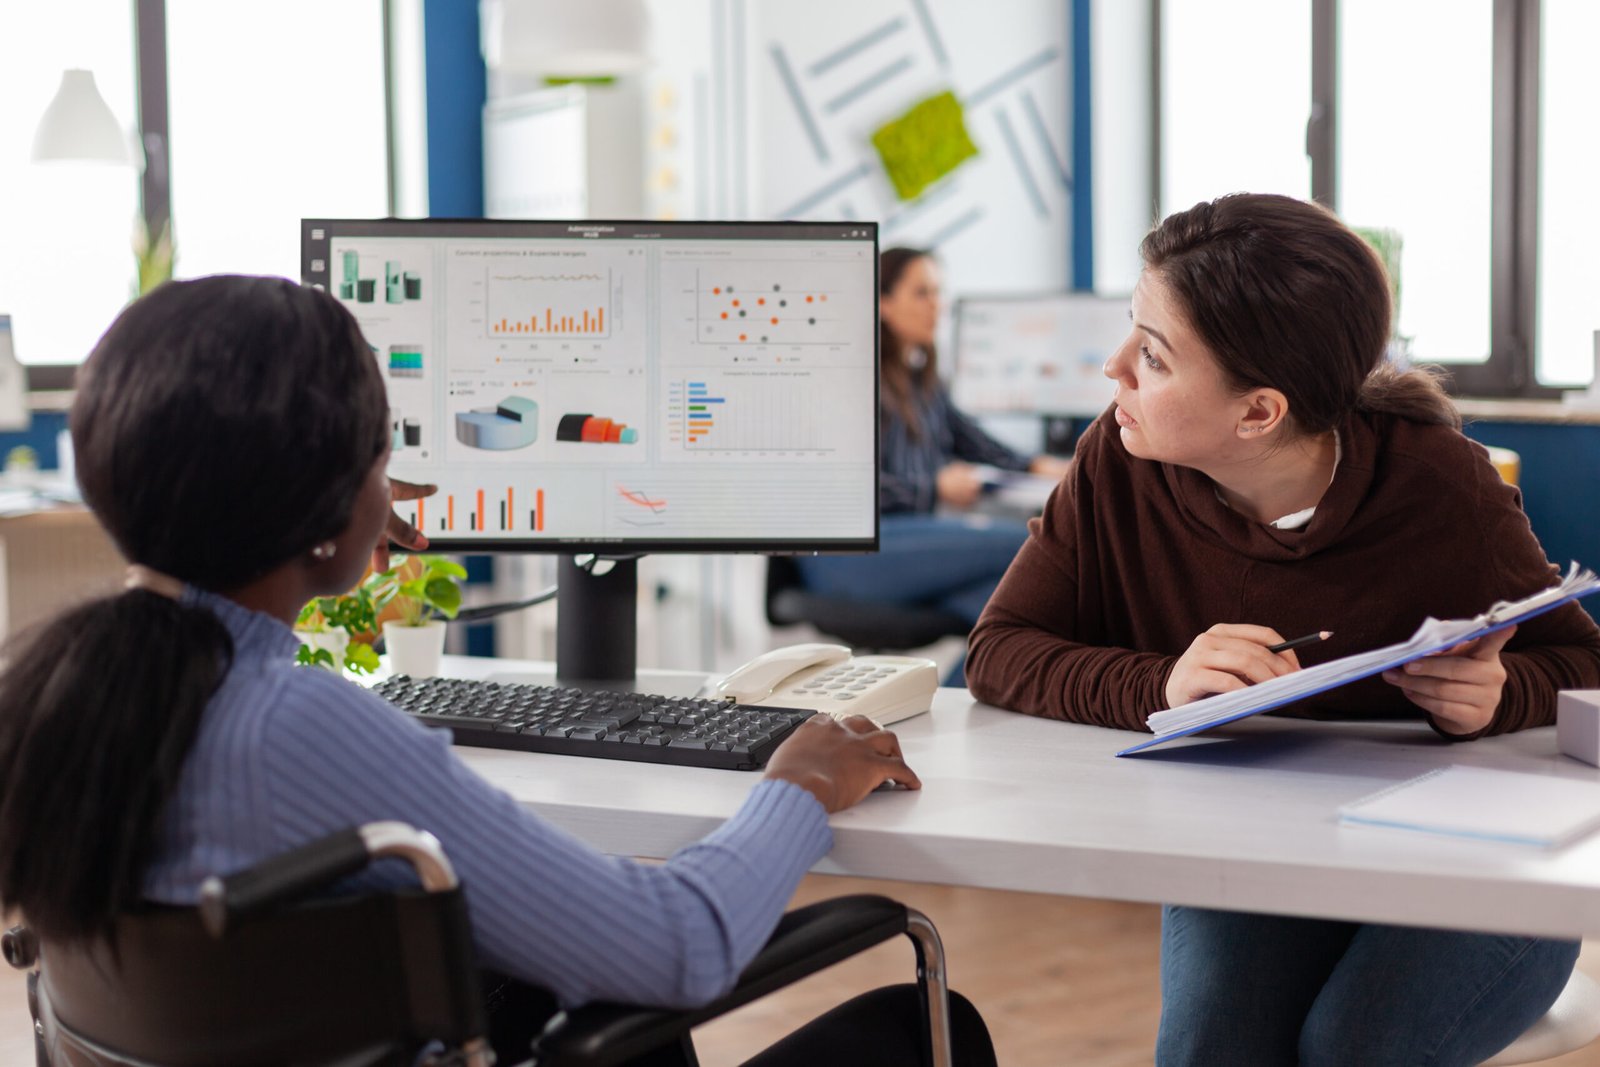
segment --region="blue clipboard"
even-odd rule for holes
[[[1244,700],[1244,705],[1172,730],[1165,731],[1115,754],[1121,758],[1162,744],[1302,700],[1503,629],[1600,590],[1600,577],[1574,563],[1562,583],[1518,601],[1500,602],[1476,618],[1442,623],[1430,619],[1407,641],[1334,660],[1240,690],[1203,699],[1173,710],[1203,713],[1203,705],[1213,702],[1228,708]],[[1425,634],[1430,625],[1452,627],[1447,639],[1426,641]]]

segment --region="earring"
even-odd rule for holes
[[[311,550],[311,556],[319,562],[326,561],[334,557],[337,547],[334,542],[330,541],[314,546]]]

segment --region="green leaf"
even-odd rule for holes
[[[429,571],[438,576],[446,576],[461,580],[465,580],[468,576],[466,569],[454,561],[440,557],[432,557],[429,564]]]
[[[428,604],[449,618],[454,618],[459,611],[461,599],[461,591],[454,581],[446,577],[434,577],[427,582],[425,598]]]
[[[345,654],[345,667],[357,673],[369,673],[377,669],[380,665],[379,657],[370,645],[359,642],[352,642],[347,648]]]
[[[330,651],[324,648],[313,649],[309,646],[302,644],[296,655],[296,663],[300,665],[336,669],[336,664]]]

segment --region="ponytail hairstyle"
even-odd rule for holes
[[[912,440],[921,440],[922,432],[918,401],[934,391],[938,386],[937,355],[933,344],[923,347],[924,361],[920,367],[911,367],[907,345],[880,319],[880,376],[882,387],[882,405],[891,409],[906,426]],[[918,260],[931,258],[932,253],[921,248],[893,247],[881,252],[879,266],[879,296],[886,297],[893,291],[909,266]]]
[[[1460,415],[1434,368],[1400,371],[1383,359],[1390,336],[1392,309],[1388,279],[1377,252],[1321,205],[1277,195],[1231,194],[1169,216],[1145,236],[1140,249],[1146,268],[1155,273],[1179,302],[1189,323],[1216,356],[1223,372],[1240,393],[1256,387],[1276,388],[1286,396],[1293,425],[1302,434],[1330,431],[1352,410],[1389,413],[1420,422],[1460,427]]]
[[[347,529],[359,488],[386,447],[386,403],[381,375],[354,319],[332,296],[282,279],[221,276],[165,284],[124,310],[81,368],[69,422],[83,497],[127,559],[205,590],[226,593],[245,586]],[[0,903],[21,910],[40,937],[65,942],[109,934],[118,914],[137,906],[163,817],[209,700],[230,667],[233,649],[228,632],[212,612],[141,588],[68,610],[9,653],[0,685]]]

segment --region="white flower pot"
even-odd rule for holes
[[[432,620],[420,626],[407,626],[392,620],[384,623],[383,628],[391,672],[395,675],[408,675],[414,677],[432,677],[438,675],[445,642],[446,626],[442,620]]]
[[[345,654],[349,643],[350,637],[347,631],[340,629],[322,631],[294,631],[297,638],[304,644],[314,649],[326,649],[333,658],[333,666],[320,665],[339,674],[343,670]]]

